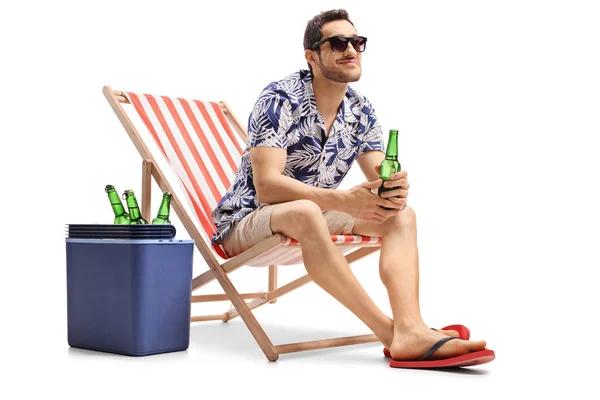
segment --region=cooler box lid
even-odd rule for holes
[[[169,224],[128,225],[110,224],[67,224],[66,229],[66,237],[78,239],[174,239],[176,232],[175,226]]]

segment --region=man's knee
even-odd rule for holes
[[[397,229],[406,230],[416,230],[416,215],[415,211],[411,206],[407,205],[405,209],[393,217],[388,218],[384,223],[386,229],[399,230]]]
[[[320,220],[322,216],[322,212],[319,206],[315,202],[308,200],[299,200],[290,202],[290,208],[289,215],[295,222],[299,222],[306,221],[309,223],[313,223],[318,220]]]
[[[278,230],[285,234],[297,238],[314,231],[318,224],[325,223],[320,207],[312,201],[308,200],[298,200],[290,202],[284,203],[275,208],[274,213],[276,213],[277,224],[282,227]]]

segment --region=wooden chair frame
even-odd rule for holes
[[[281,354],[379,341],[374,334],[370,334],[321,340],[275,345],[271,341],[251,311],[267,303],[275,303],[276,299],[311,281],[310,277],[306,275],[282,286],[277,288],[277,265],[270,265],[268,272],[268,292],[250,293],[239,293],[229,279],[228,274],[243,266],[246,262],[286,242],[286,236],[279,234],[275,234],[235,257],[228,260],[221,264],[216,258],[165,177],[122,106],[130,103],[123,92],[113,90],[108,86],[104,86],[103,93],[142,157],[142,191],[141,195],[142,213],[145,219],[151,220],[151,181],[153,177],[162,192],[167,191],[173,194],[171,205],[210,269],[192,279],[192,292],[217,279],[226,294],[191,295],[191,302],[196,303],[220,301],[230,301],[234,308],[222,314],[197,316],[192,316],[190,322],[218,320],[225,322],[240,316],[269,361],[276,361]],[[351,263],[379,250],[380,245],[361,244],[359,248],[345,255],[346,260]],[[247,134],[227,104],[222,100],[219,105],[239,136],[246,142]],[[247,303],[244,299],[251,299]]]

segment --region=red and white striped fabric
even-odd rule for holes
[[[244,144],[239,136],[235,133],[218,103],[126,92],[126,96],[151,134],[156,144],[172,168],[202,229],[199,229],[206,242],[220,259],[228,259],[221,245],[213,245],[210,240],[216,229],[211,219],[211,213],[232,183],[242,156]],[[286,243],[265,253],[245,264],[254,266],[279,265],[288,265],[301,263],[302,259],[300,247],[295,239],[289,238]],[[376,246],[381,244],[381,237],[339,235],[331,237],[343,253],[366,244]]]

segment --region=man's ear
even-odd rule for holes
[[[305,58],[310,65],[314,67],[313,63],[314,64],[316,64],[316,53],[313,51],[309,49],[306,49],[305,52]]]

